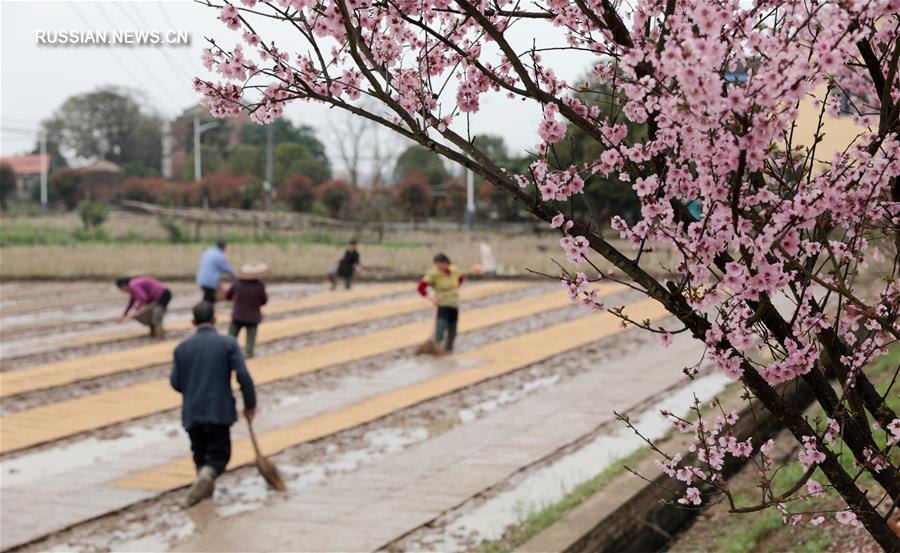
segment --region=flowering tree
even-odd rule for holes
[[[664,329],[629,319],[626,310],[613,309],[624,321],[658,333],[665,344],[682,331],[703,342],[713,366],[744,385],[801,443],[806,483],[818,469],[848,506],[837,515],[844,524],[862,525],[886,550],[900,550],[900,541],[885,521],[900,494],[900,472],[892,448],[900,438],[900,420],[879,392],[863,368],[898,340],[900,213],[900,90],[897,72],[900,38],[897,0],[796,1],[677,0],[536,0],[522,3],[503,0],[242,0],[240,4],[212,3],[225,26],[242,33],[242,42],[228,50],[213,42],[204,54],[204,64],[221,75],[221,81],[194,81],[203,103],[218,117],[233,116],[246,109],[259,124],[274,121],[291,101],[317,102],[365,117],[468,168],[562,232],[561,244],[570,263],[590,268],[598,255],[618,269],[600,278],[622,280],[663,304],[680,326]],[[542,114],[535,160],[524,175],[501,169],[470,137],[484,94],[503,94]],[[729,440],[724,419],[716,428],[696,428],[703,455],[691,466],[672,456],[663,463],[688,484],[684,503],[702,503],[696,481],[718,482],[722,456],[742,457],[766,448]],[[589,175],[611,176],[632,184],[642,207],[636,224],[571,216]],[[560,167],[558,154],[566,145],[568,124],[591,137],[603,153],[586,163]],[[779,385],[800,381],[809,386],[828,421],[809,420],[783,397]],[[859,130],[839,152],[823,148],[825,120],[850,110]],[[584,57],[591,83],[565,82],[548,60],[560,54]],[[602,309],[585,272],[561,275],[575,302]],[[735,511],[771,507],[785,510],[802,483],[784,492],[767,488],[759,505],[733,506]],[[801,144],[797,123],[799,110],[812,101],[819,111],[813,139]],[[266,39],[256,31],[275,20],[295,32],[289,49]],[[673,267],[652,267],[644,253],[662,245],[673,250],[679,262]],[[868,497],[857,484],[858,471],[870,472],[884,496]],[[866,267],[880,278],[873,288],[859,284]],[[623,120],[647,129],[631,137]],[[527,41],[514,41],[515,29],[529,29]],[[618,248],[609,235],[625,238],[632,248]],[[828,376],[836,375],[840,386],[834,390]]]

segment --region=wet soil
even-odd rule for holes
[[[407,447],[445,432],[457,425],[469,423],[485,413],[503,408],[602,363],[651,343],[653,337],[641,332],[629,331],[553,358],[549,360],[390,415],[374,422],[322,439],[292,447],[270,458],[281,470],[288,484],[288,494],[297,493],[306,487],[360,468]],[[213,516],[231,516],[282,500],[277,494],[266,489],[254,467],[245,467],[225,474],[218,481],[216,495],[212,501],[188,511],[181,509],[184,490],[166,493],[113,514],[71,528],[20,549],[24,551],[46,551],[52,549],[73,549],[81,551],[140,550],[162,551],[188,536]],[[460,340],[460,352],[479,346],[482,341],[487,342],[523,332],[522,327],[515,324],[495,328]],[[290,387],[279,384],[279,393],[289,395],[324,386],[340,386],[340,376],[320,375],[315,383],[292,379]],[[533,324],[542,327],[558,317],[579,316],[565,309],[533,319],[546,322]],[[157,424],[175,415],[142,418],[141,424]],[[115,429],[111,428],[97,433],[115,439]],[[278,401],[268,396],[266,401]]]

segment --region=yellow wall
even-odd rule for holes
[[[829,162],[834,152],[844,150],[865,129],[856,125],[851,114],[835,118],[824,113],[822,131],[823,137],[816,149],[815,159],[825,162]],[[814,134],[817,128],[821,107],[816,107],[811,97],[806,99],[798,108],[798,116],[793,141],[794,145],[803,145],[808,147],[812,145]],[[816,98],[825,98],[826,86],[823,85],[815,91]]]

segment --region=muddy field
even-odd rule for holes
[[[280,312],[262,323],[298,324],[328,314],[345,317],[337,327],[282,337],[259,345],[254,363],[274,359],[291,360],[275,381],[257,370],[260,413],[255,424],[263,445],[287,479],[288,493],[271,492],[240,452],[246,436],[242,421],[232,429],[235,451],[229,471],[219,479],[214,499],[187,510],[181,507],[187,483],[161,484],[189,452],[177,409],[164,396],[135,398],[161,407],[133,420],[116,420],[113,399],[166,379],[170,365],[149,355],[146,366],[120,371],[112,367],[102,375],[3,396],[3,432],[9,439],[66,422],[50,416],[30,417],[33,413],[69,413],[66,417],[94,416],[95,425],[39,444],[4,448],[2,456],[2,550],[153,551],[178,550],[477,550],[483,541],[495,539],[529,513],[637,448],[612,420],[612,409],[643,415],[663,401],[673,409],[686,408],[690,393],[714,394],[726,384],[720,379],[702,380],[687,388],[680,369],[699,359],[696,345],[682,339],[666,352],[650,336],[622,329],[616,322],[568,304],[557,283],[529,281],[480,292],[489,282],[469,283],[460,321],[464,323],[454,356],[434,359],[413,356],[413,346],[430,333],[433,313],[423,300],[421,308],[399,309],[415,292],[363,284],[366,299],[332,296],[319,284],[271,284],[269,304],[307,299],[318,307]],[[99,361],[117,352],[141,352],[153,343],[135,323],[114,324],[126,298],[104,282],[24,284],[10,281],[0,290],[0,375],[21,376],[65,360]],[[185,322],[198,293],[189,285],[178,285],[166,320],[175,327]],[[336,361],[309,372],[303,370],[306,351],[337,351]],[[623,289],[610,289],[607,304],[639,307],[639,298]],[[527,305],[558,294],[562,300],[543,311],[529,314]],[[361,306],[382,306],[385,317],[353,317]],[[175,329],[166,338],[177,342],[192,331]],[[377,348],[379,339],[400,345]]]

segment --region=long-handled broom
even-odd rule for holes
[[[261,475],[272,488],[278,491],[283,491],[287,488],[276,466],[261,454],[255,434],[251,423],[248,419],[247,423],[250,436],[256,457],[256,465]]]

